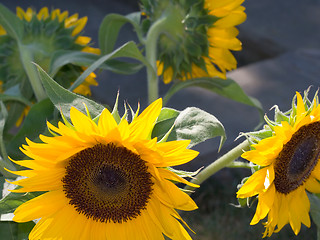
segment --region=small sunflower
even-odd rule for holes
[[[242,154],[242,157],[260,166],[260,169],[254,173],[244,184],[237,193],[237,198],[246,198],[258,195],[258,203],[256,212],[250,224],[256,224],[267,216],[267,221],[264,223],[266,228],[264,236],[271,236],[273,232],[279,232],[288,222],[296,236],[300,231],[301,223],[310,228],[310,216],[309,218],[310,204],[307,193],[320,193],[320,164],[319,160],[320,154],[320,108],[316,95],[312,103],[305,97],[305,102],[299,93],[296,93],[297,102],[289,113],[285,114],[276,109],[277,120],[273,122],[267,119],[272,136],[259,140],[257,144],[252,145],[252,150]]]
[[[79,35],[87,23],[87,17],[78,19],[78,14],[71,15],[66,11],[62,12],[58,9],[53,9],[50,13],[47,7],[42,8],[38,13],[30,7],[25,11],[21,8],[17,6],[17,17],[22,20],[24,27],[24,32],[21,41],[23,45],[29,48],[32,53],[33,61],[40,64],[45,71],[49,71],[51,59],[56,51],[63,50],[70,50],[87,52],[96,54],[100,53],[99,49],[96,49],[89,46],[91,39],[88,37]],[[16,85],[20,86],[22,94],[30,100],[30,94],[27,90],[31,89],[28,82],[27,77],[20,59],[20,54],[18,50],[17,44],[14,39],[7,35],[5,30],[0,25],[0,78],[3,83],[3,91],[4,91]],[[73,81],[83,72],[83,68],[69,64],[62,68],[55,77],[56,81],[66,88],[70,87]],[[97,85],[94,72],[85,81],[83,86],[79,86],[76,92],[85,95],[91,95],[89,85]]]
[[[193,185],[171,171],[169,167],[179,165],[188,162],[197,156],[198,152],[186,148],[190,141],[175,141],[158,143],[156,138],[150,139],[151,133],[162,106],[162,100],[158,99],[147,108],[129,124],[124,118],[118,125],[107,109],[102,112],[97,123],[73,107],[70,111],[72,125],[59,122],[57,128],[48,122],[48,127],[55,136],[51,137],[40,135],[41,143],[35,143],[28,140],[21,150],[32,159],[13,162],[30,169],[13,173],[27,177],[13,183],[23,187],[14,192],[25,192],[44,191],[45,193],[19,206],[15,211],[13,220],[17,222],[24,222],[41,218],[29,235],[29,240],[48,239],[84,240],[123,239],[164,239],[164,235],[172,239],[192,239],[181,224],[184,222],[175,209],[187,211],[197,209],[196,205],[190,197],[176,186],[173,182],[178,182]]]
[[[245,8],[241,5],[245,0],[222,0],[218,1],[210,0],[191,1],[171,0],[154,0],[147,3],[143,2],[145,7],[144,11],[146,15],[151,23],[164,16],[168,9],[172,9],[174,15],[177,22],[171,22],[175,29],[162,35],[159,40],[158,75],[162,75],[164,83],[169,83],[175,79],[183,81],[191,78],[210,77],[215,77],[226,78],[226,72],[236,68],[237,62],[230,50],[239,52],[242,48],[242,44],[237,38],[239,31],[234,27],[245,21],[246,15],[244,12]]]

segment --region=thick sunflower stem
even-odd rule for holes
[[[161,35],[163,22],[165,22],[165,18],[162,18],[153,24],[148,32],[146,42],[146,58],[149,63],[150,63],[150,67],[147,67],[148,90],[148,98],[149,104],[156,100],[157,99],[159,94],[158,85],[158,78],[156,73],[157,65],[157,44],[160,33]]]
[[[246,162],[245,162],[236,161],[232,162],[225,167],[232,168],[244,168],[251,169],[252,167],[252,165],[251,164]]]
[[[239,144],[239,145],[232,149],[227,153],[212,163],[203,170],[197,175],[195,177],[191,182],[199,185],[202,183],[211,176],[223,168],[228,166],[229,165],[239,157],[240,157],[243,152],[249,150],[250,144],[248,140],[245,140],[245,141]],[[185,189],[191,192],[194,188],[190,186],[186,186]]]
[[[38,102],[42,100],[47,98],[46,92],[45,91],[43,87],[37,71],[36,68],[32,63],[33,59],[29,50],[21,44],[17,44],[19,45],[20,57],[22,63],[31,85],[34,93]]]
[[[150,67],[147,67],[148,91],[149,104],[158,99],[159,95],[158,85],[157,66],[157,51],[159,36],[162,34],[169,34],[174,33],[177,29],[181,28],[181,20],[176,13],[172,8],[168,8],[163,14],[157,21],[153,23],[148,32],[146,39],[146,58],[150,65]]]

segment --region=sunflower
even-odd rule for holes
[[[177,0],[167,1],[166,5],[155,0],[153,0],[153,8],[148,6],[145,11],[147,16],[151,18],[151,22],[160,15],[161,8],[168,9],[173,8],[175,16],[178,16],[179,20],[180,26],[177,25],[175,31],[164,34],[160,39],[159,44],[158,71],[158,75],[162,75],[164,83],[169,83],[175,79],[183,81],[191,78],[210,77],[218,77],[226,80],[226,72],[236,68],[237,62],[230,50],[239,52],[242,48],[242,44],[237,38],[239,31],[234,27],[245,21],[246,15],[244,12],[245,8],[241,5],[245,0],[223,0],[217,1],[211,0],[189,1],[189,2]]]
[[[52,59],[55,53],[59,51],[81,51],[96,54],[100,54],[100,50],[89,46],[91,40],[89,37],[80,35],[87,22],[87,17],[78,19],[78,14],[71,15],[66,11],[62,12],[58,9],[53,9],[50,13],[47,7],[42,8],[38,13],[30,7],[25,11],[18,6],[16,12],[18,18],[22,20],[23,24],[23,34],[20,40],[24,47],[31,53],[33,62],[38,63],[45,71],[49,72]],[[0,24],[0,80],[1,84],[0,93],[14,89],[15,93],[18,89],[22,96],[32,102],[36,102],[35,96],[22,62],[20,61],[21,55],[16,40],[6,34],[5,28],[4,30]],[[65,88],[69,88],[85,69],[84,67],[76,66],[72,64],[67,64],[60,69],[53,78]],[[84,95],[91,95],[90,86],[99,84],[95,81],[96,76],[95,73],[91,73],[82,84],[77,87],[73,92]],[[17,127],[21,124],[29,108],[22,105],[15,108],[15,122]],[[8,102],[7,106],[9,110],[12,103]]]
[[[12,183],[22,186],[14,192],[25,192],[44,191],[45,193],[19,206],[15,211],[13,220],[17,222],[24,222],[41,218],[29,235],[29,240],[42,239],[90,240],[117,239],[164,239],[164,235],[172,239],[192,239],[181,224],[184,222],[175,209],[187,211],[197,209],[196,205],[190,197],[176,186],[173,182],[180,182],[185,184],[194,185],[172,172],[169,167],[179,165],[188,162],[197,156],[198,152],[186,148],[190,141],[157,142],[156,138],[150,139],[151,133],[162,106],[162,100],[158,99],[147,108],[129,124],[124,118],[118,124],[107,109],[102,112],[97,123],[76,109],[71,107],[70,114],[72,125],[59,122],[57,128],[48,122],[48,127],[55,136],[51,137],[40,135],[41,143],[35,143],[28,140],[21,150],[32,159],[13,162],[30,169],[14,172],[27,178]]]
[[[299,93],[296,93],[297,103],[290,112],[289,116],[278,112],[279,119],[283,119],[278,123],[268,120],[272,130],[272,136],[262,139],[256,144],[252,145],[252,150],[242,154],[242,157],[260,166],[260,169],[253,174],[244,184],[237,193],[237,198],[245,198],[258,195],[258,203],[256,212],[250,224],[255,224],[267,217],[265,224],[266,229],[263,237],[271,236],[273,232],[279,232],[288,222],[296,236],[300,231],[301,223],[310,228],[310,219],[309,214],[310,208],[310,204],[307,193],[320,193],[320,165],[319,161],[320,151],[320,108],[316,96],[311,103],[305,96],[305,103]]]
[[[89,47],[91,38],[80,35],[87,22],[87,17],[78,18],[78,13],[70,16],[68,11],[61,12],[60,9],[53,9],[50,13],[47,7],[42,8],[38,13],[30,7],[25,11],[18,6],[16,12],[18,18],[22,20],[24,27],[23,35],[21,41],[25,47],[29,49],[32,54],[33,61],[40,64],[45,71],[49,72],[51,60],[53,56],[57,51],[64,50],[81,51],[96,54],[100,54],[99,49]],[[0,78],[3,83],[3,91],[20,84],[22,94],[30,100],[30,94],[28,90],[32,88],[29,85],[23,65],[20,61],[20,54],[15,40],[11,37],[7,35],[5,30],[0,25],[0,50],[1,54],[0,59]],[[66,88],[70,87],[73,81],[83,72],[83,68],[70,64],[68,64],[61,69],[55,77],[56,81]],[[97,85],[94,72],[85,81],[83,85],[78,87],[75,92],[85,95],[91,95],[89,85]]]

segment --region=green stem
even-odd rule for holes
[[[31,85],[34,93],[38,102],[42,100],[47,98],[46,92],[45,91],[43,87],[37,71],[35,66],[32,63],[33,59],[31,54],[29,50],[21,44],[19,42],[18,46],[19,48],[21,61],[23,65]]]
[[[227,153],[212,163],[199,173],[191,182],[199,185],[211,176],[223,168],[226,167],[235,160],[239,157],[240,157],[243,152],[249,150],[249,148],[250,144],[248,140],[245,140],[245,141],[239,144],[239,145],[232,149]],[[186,185],[185,190],[189,190],[191,191],[195,189],[195,188]]]
[[[151,67],[147,67],[148,88],[148,92],[149,102],[150,103],[157,99],[159,94],[158,89],[157,64],[157,50],[159,37],[161,34],[165,34],[173,36],[184,29],[183,22],[183,17],[181,17],[180,10],[182,10],[178,8],[173,4],[167,6],[162,13],[162,15],[157,21],[153,23],[148,31],[145,44],[146,46],[146,60],[150,63]]]
[[[146,58],[149,63],[150,63],[151,67],[147,67],[148,92],[148,96],[149,104],[158,99],[159,92],[158,87],[158,79],[156,71],[157,67],[157,47],[158,39],[163,30],[163,26],[165,25],[166,20],[165,16],[154,23],[150,28],[147,35],[146,40]]]
[[[232,168],[244,168],[251,169],[252,167],[249,163],[245,162],[236,161],[232,162],[228,165],[225,167]]]

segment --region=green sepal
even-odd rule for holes
[[[251,144],[256,144],[263,139],[267,138],[272,137],[273,133],[273,129],[270,128],[269,125],[264,125],[263,129],[257,131],[242,133],[239,134],[239,137],[244,136],[248,139]]]
[[[119,93],[118,91],[115,103],[112,111],[111,114],[117,123],[118,124],[120,123],[121,119],[121,118],[118,111],[118,103],[119,97]]]
[[[167,167],[167,169],[179,176],[183,178],[191,178],[193,179],[202,169],[203,168],[199,168],[198,170],[191,172],[189,171],[179,170],[169,167]]]
[[[274,108],[274,118],[275,122],[279,124],[283,121],[284,121],[288,122],[289,120],[289,116],[288,116],[280,110],[278,106],[276,105],[272,108]]]

